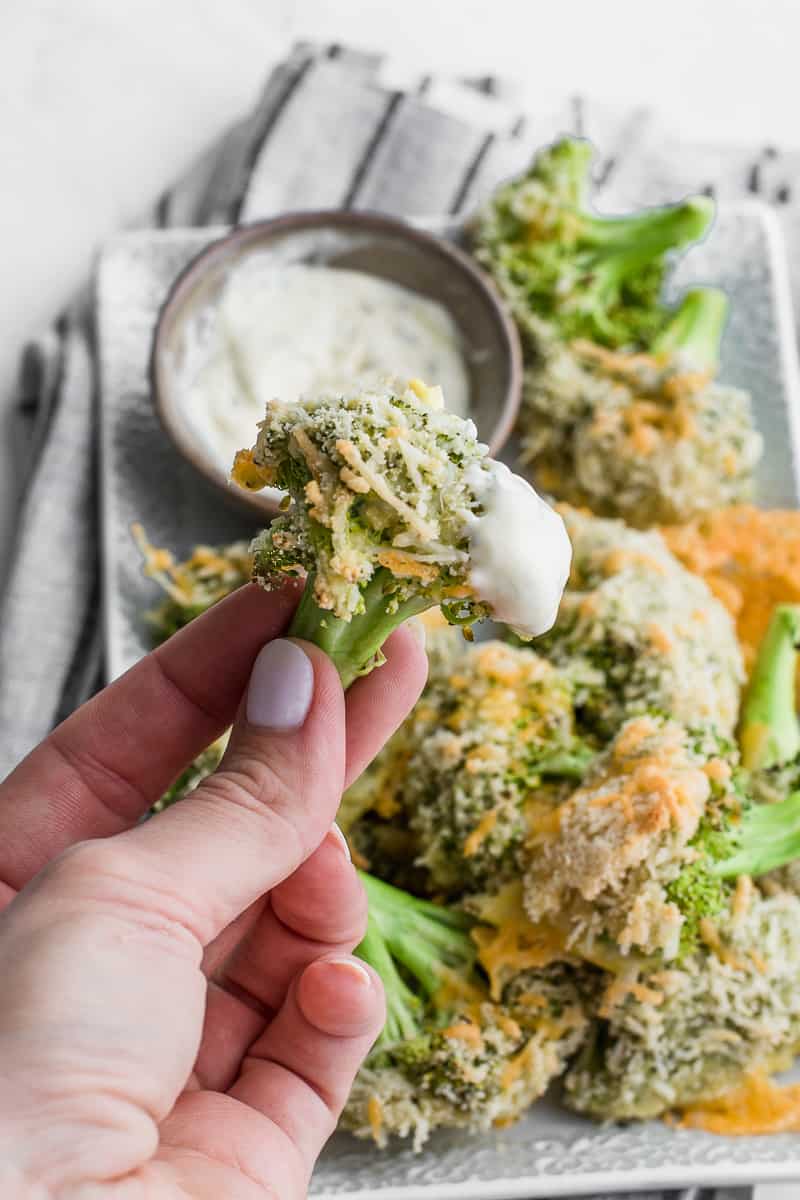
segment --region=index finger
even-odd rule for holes
[[[160,646],[68,718],[17,767],[0,787],[0,878],[17,890],[64,848],[85,838],[110,836],[132,826],[186,765],[231,724],[255,657],[262,645],[285,631],[298,600],[296,585],[268,593],[252,583],[236,591]]]

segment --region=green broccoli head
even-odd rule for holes
[[[754,427],[749,394],[714,380],[727,302],[724,294],[709,288],[689,291],[649,353],[614,351],[582,339],[567,346],[555,341],[535,369],[527,372],[521,422],[523,457],[532,464],[537,481],[554,496],[606,516],[620,516],[637,527],[686,521],[698,512],[740,502],[752,496],[754,469],[762,453],[763,440]]]
[[[800,964],[800,900],[787,894],[764,899],[753,889],[734,913],[706,923],[706,941],[675,968],[628,975],[627,980],[606,977],[595,980],[591,992],[595,1017],[591,1031],[565,1078],[565,1099],[570,1108],[600,1119],[624,1120],[652,1118],[697,1102],[712,1100],[740,1085],[748,1072],[778,1070],[792,1058],[800,1037],[800,989],[796,986]]]
[[[219,547],[197,545],[187,560],[178,563],[170,550],[155,547],[150,543],[142,526],[137,523],[132,526],[132,535],[144,561],[144,573],[156,582],[165,594],[164,600],[146,615],[153,632],[153,640],[158,645],[233,591],[247,583],[251,577],[253,561],[247,542],[237,542]]]
[[[370,876],[362,876],[370,902],[369,930],[356,952],[381,975],[386,995],[387,1025],[357,1079],[343,1117],[343,1127],[384,1144],[389,1134],[412,1135],[419,1146],[434,1126],[466,1126],[482,1130],[512,1120],[542,1094],[551,1078],[560,1072],[582,1036],[587,1023],[575,989],[559,965],[548,972],[530,972],[509,995],[508,1003],[492,1003],[475,965],[476,947],[469,935],[471,921],[465,914],[417,899]]]
[[[703,919],[723,910],[731,887],[714,875],[710,855],[718,844],[728,848],[727,832],[742,812],[734,747],[708,729],[690,730],[663,717],[648,715],[628,721],[590,769],[581,786],[560,805],[553,819],[529,840],[525,893],[526,912],[535,925],[550,924],[561,930],[567,952],[611,972],[625,972],[631,964],[678,961],[695,944]]]
[[[613,347],[648,345],[664,326],[666,313],[660,299],[668,254],[704,236],[713,216],[713,203],[705,197],[690,198],[680,204],[624,217],[602,217],[591,211],[588,202],[591,151],[587,142],[567,138],[539,153],[527,174],[499,188],[477,222],[475,236],[477,257],[488,267],[515,311],[523,332],[538,346],[541,319],[557,329],[562,339],[586,338]]]
[[[244,487],[257,488],[270,484],[288,491],[288,511],[254,542],[254,575],[267,587],[284,575],[307,575],[307,586],[290,631],[321,646],[336,663],[345,686],[380,662],[380,647],[393,628],[409,617],[438,604],[449,622],[467,626],[484,616],[499,615],[505,601],[515,610],[510,622],[530,635],[552,624],[568,569],[569,545],[563,524],[526,483],[487,458],[487,448],[478,441],[474,424],[444,410],[441,390],[413,382],[404,390],[269,406],[254,448],[238,454],[232,477]],[[497,497],[513,501],[514,519],[530,527],[530,546],[541,545],[541,555],[519,554],[495,570]]]

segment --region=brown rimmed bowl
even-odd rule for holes
[[[470,413],[482,438],[495,456],[510,435],[520,403],[522,375],[520,343],[514,324],[490,281],[466,254],[450,242],[398,220],[370,212],[333,210],[293,213],[234,229],[198,254],[176,279],[161,310],[153,338],[150,366],[153,400],[163,428],[180,454],[231,502],[261,516],[276,512],[280,494],[272,490],[254,494],[233,486],[184,417],[174,384],[175,369],[180,367],[186,318],[198,307],[214,302],[232,268],[251,253],[272,253],[281,264],[301,262],[359,271],[396,283],[442,304],[451,315],[459,331],[468,372],[470,391]]]

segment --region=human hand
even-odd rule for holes
[[[339,833],[331,829],[341,792],[369,761],[414,703],[425,679],[425,656],[408,629],[399,629],[386,645],[387,664],[343,693],[335,670],[323,653],[306,643],[272,642],[287,626],[298,595],[291,587],[270,595],[250,585],[211,609],[69,718],[6,779],[0,794],[0,1196],[54,1200],[198,1198],[213,1200],[293,1200],[304,1195],[316,1156],[333,1129],[357,1068],[383,1024],[382,988],[369,969],[350,956],[365,928],[366,900]],[[223,764],[190,797],[141,825],[136,822],[186,764],[236,718]]]

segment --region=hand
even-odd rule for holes
[[[0,1196],[54,1200],[196,1198],[212,1200],[292,1200],[304,1196],[314,1160],[333,1129],[357,1068],[383,1025],[381,983],[351,954],[365,927],[365,898],[334,821],[341,791],[364,767],[414,704],[424,680],[425,657],[409,629],[398,630],[387,645],[387,664],[344,694],[326,655],[307,644],[274,639],[286,628],[298,594],[291,588],[269,595],[249,585],[188,626],[66,721],[10,775],[0,794]],[[189,761],[236,719],[223,764],[190,797],[143,824],[138,820]]]

